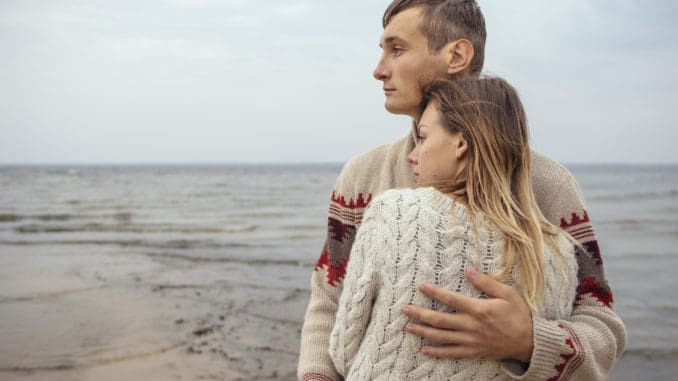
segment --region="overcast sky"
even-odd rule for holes
[[[381,16],[389,0],[116,0],[44,1],[2,0],[0,4],[0,163],[182,163],[227,162],[342,162],[355,154],[405,135],[411,125],[407,118],[386,113],[381,85],[371,75],[380,53]],[[678,163],[678,8],[677,1],[597,0],[565,1],[519,0],[479,0],[489,26],[485,71],[505,77],[518,88],[527,109],[534,148],[563,163],[598,162]]]

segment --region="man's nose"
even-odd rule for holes
[[[377,66],[374,71],[373,74],[374,78],[378,80],[382,81],[388,78],[389,77],[389,73],[383,59],[380,59]]]

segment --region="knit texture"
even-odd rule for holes
[[[570,233],[586,250],[576,250],[575,255],[578,266],[576,298],[570,320],[555,320],[533,315],[534,337],[533,353],[527,372],[509,361],[503,363],[502,370],[511,377],[523,380],[604,380],[608,378],[615,361],[620,357],[626,345],[626,332],[623,324],[613,310],[613,297],[604,275],[603,266],[595,234],[579,188],[571,174],[564,168],[541,154],[532,152],[531,173],[534,192],[541,211],[549,221]],[[311,295],[302,330],[298,374],[299,380],[341,380],[328,353],[331,333],[336,317],[350,252],[365,211],[371,200],[389,189],[414,187],[414,177],[406,157],[415,146],[412,134],[391,143],[377,147],[350,160],[344,167],[335,184],[330,203],[326,241],[311,277]]]
[[[338,372],[349,380],[397,380],[402,379],[497,380],[510,378],[502,371],[500,362],[485,359],[451,360],[422,356],[419,352],[424,341],[405,332],[405,326],[410,320],[400,312],[405,305],[412,304],[450,312],[454,311],[417,292],[417,284],[429,282],[471,297],[486,297],[467,280],[465,269],[471,265],[484,273],[497,274],[503,270],[503,235],[482,215],[477,216],[475,229],[465,207],[432,188],[389,190],[374,200],[366,211],[352,250],[335,323],[330,340],[330,355]],[[543,257],[546,288],[539,315],[549,319],[564,319],[569,317],[575,297],[577,267],[572,246],[563,235],[560,239],[560,249],[566,256],[560,256],[546,245]],[[520,275],[514,266],[509,284],[515,285]]]

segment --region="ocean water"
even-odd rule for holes
[[[183,260],[199,263],[236,264],[243,269],[264,267],[302,268],[289,273],[289,283],[307,290],[309,277],[324,240],[327,207],[330,193],[341,165],[317,165],[105,166],[28,166],[0,167],[0,261],[27,251],[48,253],[59,248],[86,258],[95,246],[97,252]],[[626,324],[629,335],[627,351],[612,379],[623,380],[631,372],[656,375],[651,379],[675,379],[678,356],[678,299],[674,296],[678,283],[675,273],[678,268],[678,166],[603,166],[577,165],[569,167],[581,185],[600,242],[607,277],[615,295],[615,308]],[[7,277],[0,276],[0,310],[9,315],[9,303],[30,302],[30,296],[14,297]],[[19,337],[12,323],[0,316],[0,354],[7,353],[8,339]],[[0,359],[0,369],[11,369],[15,364]]]
[[[17,167],[0,169],[0,245],[42,246],[47,245],[98,245],[160,255],[193,257],[206,260],[229,260],[255,264],[260,262],[295,263],[311,264],[322,241],[328,195],[339,170],[336,165],[276,166],[187,166],[165,167],[136,166],[116,167]]]
[[[615,370],[613,379],[627,379],[678,380],[678,299],[676,295],[678,280],[674,273],[678,265],[678,166],[570,166],[571,170],[583,190],[594,226],[598,235],[607,278],[615,296],[615,309],[626,325],[629,340],[625,354]]]

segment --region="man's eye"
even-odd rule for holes
[[[393,50],[394,55],[397,56],[401,55],[404,51],[405,50],[399,47],[394,47]]]

